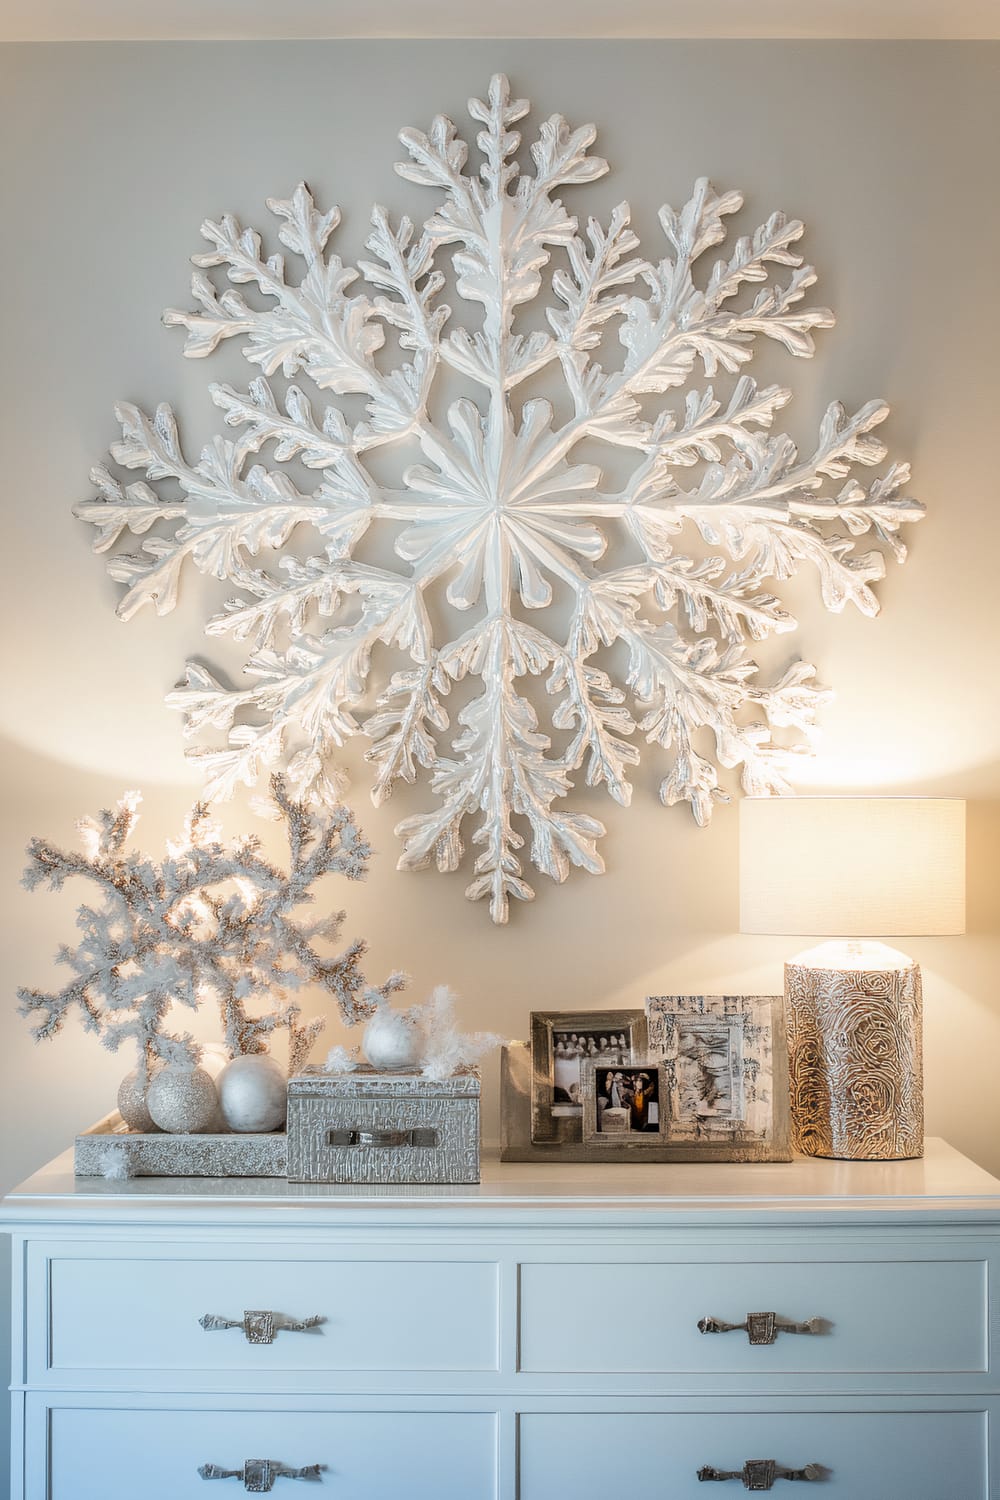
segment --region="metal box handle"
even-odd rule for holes
[[[414,1128],[405,1130],[348,1128],[329,1129],[327,1136],[327,1144],[332,1147],[343,1148],[433,1148],[438,1146],[438,1130],[431,1128]]]

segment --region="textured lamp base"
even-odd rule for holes
[[[919,966],[881,970],[822,969],[790,962],[785,968],[793,1147],[808,1155],[846,1159],[894,1160],[923,1156],[922,1029],[922,992]]]

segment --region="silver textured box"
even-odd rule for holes
[[[474,1069],[443,1081],[427,1081],[415,1071],[378,1072],[366,1065],[350,1073],[331,1074],[318,1067],[308,1067],[290,1079],[288,1102],[288,1177],[290,1181],[359,1184],[466,1184],[480,1181],[480,1075]]]

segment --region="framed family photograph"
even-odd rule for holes
[[[583,1140],[584,1085],[589,1066],[621,1067],[645,1056],[646,1021],[643,1010],[598,1012],[536,1012],[531,1015],[532,1086],[531,1141],[537,1144],[581,1144]]]
[[[532,1013],[530,1044],[512,1042],[501,1051],[501,1159],[511,1161],[613,1162],[790,1161],[788,1071],[782,995],[666,995],[647,998],[644,1011]]]
[[[639,1152],[663,1147],[667,1139],[666,1088],[666,1071],[663,1065],[641,1061],[630,1065],[587,1060],[583,1068],[583,1144],[609,1151]]]
[[[783,995],[675,995],[650,997],[646,1001],[649,1057],[662,1063],[664,1071],[662,1110],[667,1120],[667,1147],[673,1160],[790,1161],[788,1074]]]

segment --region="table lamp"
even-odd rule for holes
[[[903,935],[950,935],[965,931],[965,802],[943,798],[789,797],[742,799],[740,822],[740,931],[833,938],[785,963],[785,985],[793,1146],[808,1155],[839,1158],[893,1160],[923,1155],[922,1000],[920,968],[911,958],[875,939]]]

